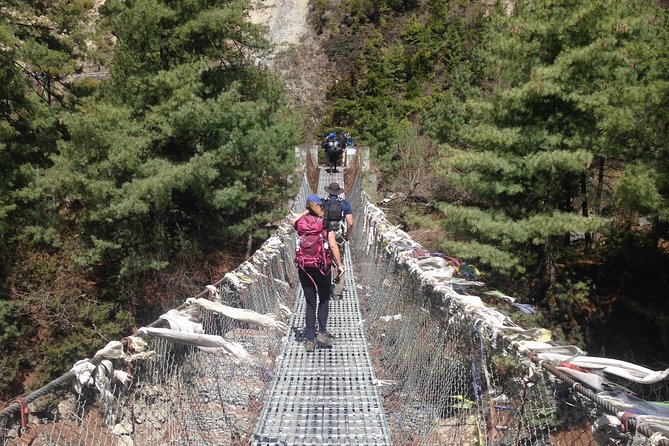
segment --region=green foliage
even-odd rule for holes
[[[327,11],[329,11],[331,7],[330,2],[326,0],[315,0],[312,4],[313,11],[312,13],[315,18],[315,22],[314,27],[317,33],[320,34],[324,31],[324,29],[326,22],[323,18]]]
[[[0,335],[0,343],[3,347],[3,353],[9,352],[9,347],[20,340],[25,334],[27,330],[26,326],[22,323],[21,312],[23,304],[20,302],[0,300],[0,322],[3,328],[3,331]]]
[[[26,306],[10,285],[16,273],[17,251],[21,250],[21,233],[25,227],[31,227],[33,222],[40,219],[41,210],[47,205],[34,190],[34,182],[40,171],[50,165],[49,156],[57,151],[56,142],[59,136],[58,116],[67,102],[68,89],[59,79],[75,71],[75,56],[80,50],[84,34],[81,25],[81,18],[90,4],[59,1],[50,2],[34,1],[29,2],[8,0],[0,8],[0,105],[0,259],[0,354],[0,392],[4,395],[7,388],[16,385],[33,360],[28,339],[34,332],[34,325],[26,310]],[[32,234],[50,247],[58,246],[58,230],[48,229]]]
[[[484,265],[492,271],[502,276],[521,273],[525,272],[523,265],[526,261],[525,259],[519,259],[515,257],[507,251],[499,249],[492,245],[475,242],[466,242],[456,241],[446,238],[440,238],[435,243],[436,248],[440,251],[467,261],[474,262],[479,265]]]
[[[494,241],[507,248],[514,244],[524,245],[530,243],[537,245],[542,245],[548,237],[558,236],[570,231],[581,232],[591,232],[599,228],[602,223],[599,219],[583,217],[569,213],[556,212],[535,214],[523,219],[509,218],[504,212],[485,210],[477,208],[442,204],[440,208],[444,214],[450,230],[465,231],[475,235],[476,239]]]
[[[38,225],[34,226],[26,226],[23,230],[21,235],[23,239],[27,241],[28,243],[38,245],[50,249],[62,247],[62,240],[60,234],[56,228],[42,225]]]
[[[652,68],[653,58],[666,52],[666,33],[661,28],[663,14],[651,8],[632,7],[626,3],[602,1],[597,8],[590,2],[574,1],[556,8],[551,2],[517,2],[513,17],[491,14],[487,47],[481,60],[487,63],[485,72],[497,81],[490,90],[467,96],[461,104],[455,95],[442,97],[425,122],[431,133],[450,143],[442,152],[443,180],[466,192],[471,203],[480,206],[479,210],[448,205],[442,206],[444,227],[459,237],[473,237],[510,253],[528,269],[537,267],[562,253],[556,240],[568,233],[596,231],[602,222],[588,216],[575,216],[574,202],[602,200],[587,193],[602,187],[584,182],[595,177],[592,167],[594,159],[637,156],[639,143],[647,147],[649,141],[640,142],[637,127],[641,127],[645,136],[662,130],[656,123],[653,131],[645,113],[650,112],[657,120],[661,99],[645,101],[640,98],[651,92],[666,91],[667,76]],[[660,214],[663,201],[653,175],[647,172],[632,180],[633,170],[623,175],[618,188],[619,203],[631,207],[634,202],[637,210]],[[545,279],[552,282],[554,275],[548,267]]]
[[[0,392],[15,384],[19,378],[21,370],[29,360],[29,354],[26,350],[27,339],[30,333],[30,326],[28,318],[24,315],[22,302],[9,301],[0,299],[0,325],[4,329],[0,335]]]
[[[370,146],[379,161],[381,168],[388,172],[393,170],[391,162],[394,158],[393,148],[398,144],[403,121],[409,119],[415,123],[432,102],[431,96],[440,94],[438,86],[439,79],[446,79],[456,71],[469,71],[472,49],[471,44],[477,40],[479,31],[477,22],[481,14],[473,12],[474,20],[460,16],[459,9],[462,2],[436,0],[424,3],[418,2],[348,2],[346,7],[351,16],[358,18],[364,17],[379,26],[366,33],[362,54],[353,64],[356,68],[356,75],[344,80],[346,87],[340,81],[331,92],[335,98],[326,127],[343,127],[355,134],[358,140]],[[392,12],[406,12],[406,16],[396,16],[391,26],[385,27],[379,18]],[[427,81],[432,81],[430,87],[430,93],[426,93]]]
[[[88,271],[72,260],[73,255],[82,251],[80,241],[76,238],[66,238],[58,248],[51,251],[43,248],[42,239],[35,243],[25,241],[8,284],[15,299],[11,301],[0,300],[0,321],[7,328],[0,340],[0,348],[3,354],[11,352],[12,373],[2,385],[15,384],[13,376],[19,376],[27,369],[36,372],[34,386],[40,386],[62,373],[76,361],[90,355],[108,340],[118,339],[127,333],[134,320],[128,310],[121,310],[118,302],[103,301],[98,294],[95,283],[88,279]],[[5,362],[2,366],[10,367],[10,362]]]
[[[596,313],[594,309],[596,304],[591,299],[597,289],[591,278],[578,278],[573,272],[565,271],[546,293],[547,308],[545,325],[561,327],[555,331],[555,336],[562,342],[577,345],[582,347],[586,345],[585,330],[577,321],[585,316],[593,317]]]
[[[618,205],[625,209],[641,213],[645,215],[656,215],[660,220],[669,221],[669,204],[666,199],[660,193],[658,189],[658,176],[656,170],[650,167],[640,164],[633,164],[627,166],[620,177],[618,178],[615,193],[618,201]]]
[[[589,297],[593,290],[593,285],[591,280],[586,280],[580,281],[567,277],[552,288],[549,293],[549,298],[553,303],[554,316],[559,315],[563,316],[572,314],[573,310],[567,312],[565,306],[572,307],[583,307],[589,305]]]
[[[112,81],[100,89],[100,96],[81,101],[76,110],[62,118],[68,135],[61,143],[52,165],[41,180],[44,195],[52,195],[57,204],[79,203],[78,210],[65,216],[82,224],[88,247],[86,255],[77,254],[77,262],[92,265],[115,265],[116,274],[125,277],[164,268],[175,253],[186,248],[194,237],[217,239],[240,236],[275,218],[278,204],[286,201],[285,177],[292,172],[293,148],[300,136],[297,117],[290,113],[283,88],[271,73],[249,66],[248,51],[236,50],[240,47],[262,52],[268,45],[261,37],[261,29],[245,22],[241,4],[233,2],[222,6],[197,5],[187,1],[167,3],[147,0],[130,3],[106,2],[107,24],[118,38],[112,72]]]
[[[253,61],[269,48],[263,28],[246,22],[244,2],[139,0],[132,2],[109,0],[101,7],[102,20],[92,27],[101,33],[94,38],[88,35],[90,0],[18,2],[12,0],[0,10],[0,145],[0,248],[3,259],[1,277],[11,300],[1,311],[0,322],[15,317],[31,329],[29,335],[37,340],[32,359],[16,353],[17,360],[0,364],[16,373],[0,384],[16,384],[14,377],[40,363],[38,384],[96,350],[104,341],[125,335],[132,319],[128,311],[148,306],[140,288],[146,272],[166,269],[175,262],[186,261],[183,253],[202,246],[225,249],[242,236],[266,235],[265,224],[286,214],[283,205],[293,193],[286,185],[288,176],[293,173],[293,147],[300,141],[299,117],[289,108],[281,81],[267,69],[255,67]],[[95,80],[82,76],[68,88],[61,81],[90,61],[82,45],[92,39],[100,50],[95,59],[107,56],[112,79]],[[11,322],[3,334],[3,344],[16,341],[18,325]]]
[[[431,138],[437,154],[424,154],[431,179],[427,205],[418,210],[402,204],[398,220],[413,229],[437,229],[443,236],[428,247],[478,264],[490,274],[485,282],[506,281],[520,295],[528,295],[541,307],[536,321],[561,325],[553,330],[559,341],[583,343],[578,324],[597,322],[621,287],[603,290],[603,282],[629,282],[629,268],[610,273],[608,267],[621,261],[621,254],[647,244],[659,257],[666,258],[667,220],[669,216],[669,156],[667,138],[669,87],[669,31],[667,9],[656,2],[602,0],[557,2],[551,0],[513,1],[513,12],[507,13],[501,1],[494,7],[452,0],[426,0],[404,9],[391,2],[352,0],[344,5],[357,22],[353,29],[364,42],[362,54],[354,61],[355,74],[346,77],[330,90],[333,103],[326,126],[335,125],[351,131],[360,143],[370,146],[378,166],[380,186],[416,196],[412,177],[402,174],[418,170],[416,148],[425,147],[424,134]],[[640,216],[648,217],[651,225],[639,227]],[[638,312],[662,327],[660,319]],[[664,284],[654,293],[667,295]]]
[[[1,245],[5,245],[11,238],[14,227],[9,221],[21,219],[24,204],[19,192],[21,188],[29,185],[34,176],[34,167],[43,166],[54,148],[54,133],[56,110],[49,107],[48,100],[53,91],[48,92],[45,83],[55,63],[61,62],[69,56],[62,44],[63,40],[57,34],[57,30],[46,29],[37,23],[37,11],[23,2],[11,2],[0,10],[0,64],[3,68],[0,72],[0,235]]]
[[[172,70],[178,70],[181,65],[200,64],[210,67],[219,67],[210,73],[223,82],[210,82],[202,87],[221,92],[230,81],[248,73],[244,68],[249,61],[249,53],[260,54],[269,47],[261,27],[251,24],[245,20],[244,2],[240,1],[221,2],[192,2],[185,0],[170,2],[155,0],[143,0],[130,3],[116,0],[106,2],[102,11],[110,30],[118,39],[111,68],[113,76],[113,89],[115,94],[139,110],[151,106],[162,99],[162,85],[165,80],[153,79],[155,75],[168,76]],[[204,66],[199,74],[204,75]]]
[[[63,373],[62,367],[67,364],[72,364],[81,359],[90,356],[105,343],[111,340],[117,340],[126,335],[134,319],[127,311],[117,309],[115,304],[97,302],[85,296],[80,296],[50,303],[48,304],[65,308],[70,318],[66,319],[59,317],[54,318],[50,327],[50,336],[54,339],[58,339],[58,343],[45,343],[38,348],[36,354],[40,360],[37,364],[35,386],[40,386]]]
[[[73,81],[70,85],[70,90],[75,97],[82,98],[95,94],[99,89],[103,82],[97,79],[85,78]]]

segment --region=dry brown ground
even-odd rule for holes
[[[249,18],[253,23],[261,24],[268,27],[268,36],[276,48],[272,57],[264,62],[275,69],[284,81],[291,101],[296,110],[302,111],[305,116],[304,125],[304,141],[309,142],[320,139],[319,130],[320,123],[323,119],[326,102],[325,96],[328,88],[334,80],[334,74],[325,52],[322,47],[320,38],[308,24],[309,0],[253,0],[248,12]]]

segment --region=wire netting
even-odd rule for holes
[[[463,304],[467,284],[461,286],[457,294],[452,287],[431,284],[403,258],[421,247],[387,221],[381,211],[368,201],[358,174],[347,196],[353,208],[356,221],[350,244],[354,279],[364,320],[364,328],[391,441],[395,445],[651,445],[648,437],[621,429],[598,439],[592,432],[593,423],[606,412],[602,407],[515,350],[490,324]],[[212,355],[193,346],[148,337],[148,355],[111,360],[95,358],[91,385],[72,387],[77,375],[73,371],[0,412],[0,445],[152,445],[249,445],[276,373],[276,359],[285,340],[282,333],[198,309],[194,315],[205,332],[242,345],[254,360],[250,362],[236,362],[228,355]],[[277,232],[246,262],[215,285],[218,293],[226,305],[277,315],[292,305],[299,285],[293,264],[294,236],[286,219]],[[299,211],[311,189],[304,179],[292,210]],[[108,371],[114,369],[132,376],[125,384]],[[151,325],[164,326],[162,319]],[[189,306],[175,302],[181,308]]]
[[[380,389],[392,439],[394,445],[551,445],[650,444],[649,439],[640,434],[615,432],[596,439],[592,432],[593,421],[607,412],[562,381],[518,353],[484,319],[466,309],[451,286],[446,293],[443,288],[429,284],[420,273],[401,260],[403,256],[420,250],[420,246],[390,224],[376,207],[370,204],[358,177],[349,196],[353,206],[365,220],[357,222],[351,245],[357,285],[366,320],[365,328],[377,378],[387,383]],[[461,285],[457,289],[466,300],[467,286]]]

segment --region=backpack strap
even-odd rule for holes
[[[329,214],[331,203],[331,201],[329,195],[322,199],[323,207],[324,212],[325,210],[325,221],[329,221]]]
[[[300,268],[309,278],[316,289],[318,289],[317,285],[314,279],[313,278],[306,270],[302,265]]]

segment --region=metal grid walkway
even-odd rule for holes
[[[319,348],[313,353],[306,353],[304,343],[305,303],[301,287],[298,291],[291,321],[291,331],[284,347],[274,383],[256,431],[254,445],[390,445],[383,411],[376,388],[361,317],[355,280],[349,250],[345,251],[344,259],[346,270],[344,298],[331,300],[328,330],[335,342],[331,349]],[[340,172],[331,175],[322,168],[317,193],[322,196],[327,185],[334,180],[343,185],[343,176]]]

